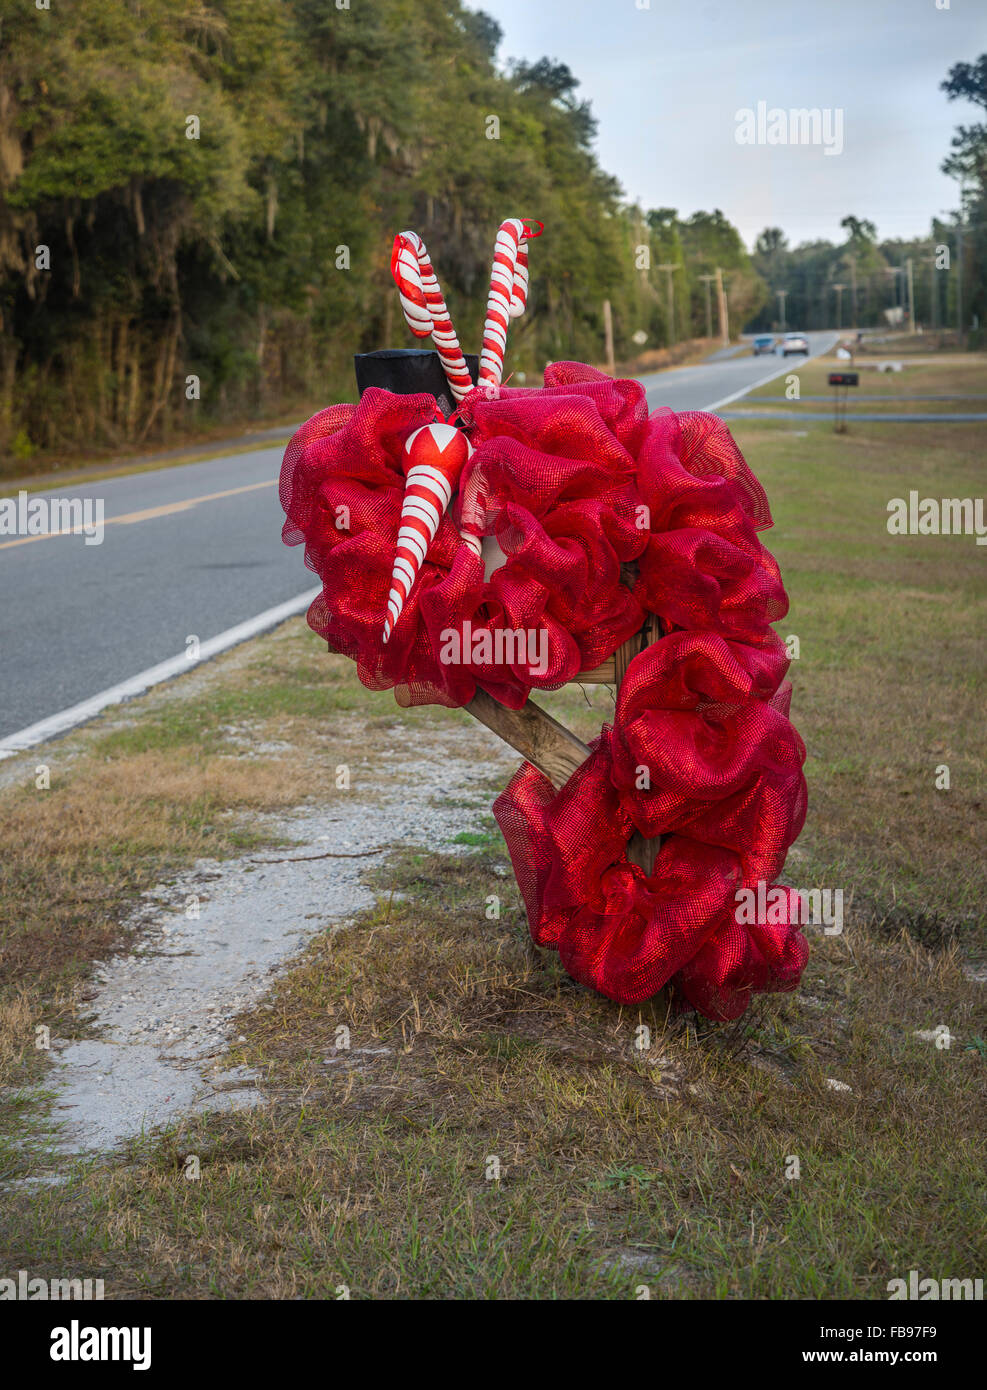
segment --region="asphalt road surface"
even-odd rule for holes
[[[713,409],[724,406],[761,383],[790,371],[796,371],[805,358],[797,355],[784,359],[771,355],[753,356],[747,347],[723,357],[718,356],[697,366],[679,368],[639,377],[646,390],[649,407],[653,410],[666,404],[676,411]],[[811,356],[827,351],[836,343],[838,335],[833,332],[807,334]]]
[[[282,450],[274,447],[37,493],[33,497],[103,499],[104,529],[101,544],[86,544],[82,534],[0,537],[0,756],[70,727],[99,708],[180,669],[191,636],[220,649],[286,616],[285,604],[303,612],[315,578],[303,565],[302,547],[284,547],[279,536],[283,518],[276,489]],[[768,378],[797,368],[802,358],[753,357],[743,350],[699,365],[642,377],[651,408],[706,409],[723,406]],[[813,355],[832,346],[835,333],[809,335]],[[171,659],[174,667],[150,673]]]

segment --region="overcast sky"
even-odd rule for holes
[[[780,225],[793,243],[818,238],[840,241],[839,219],[849,213],[875,221],[881,238],[926,234],[932,215],[957,206],[957,185],[939,171],[955,126],[983,117],[968,102],[948,102],[938,85],[956,60],[972,61],[987,49],[987,0],[938,0],[950,8],[938,9],[934,0],[665,0],[604,0],[467,0],[496,18],[505,32],[498,59],[551,57],[570,65],[599,123],[597,149],[601,165],[619,178],[628,197],[648,207],[672,206],[683,215],[719,206],[749,243],[765,225]],[[761,101],[775,108],[816,108],[843,113],[843,153],[827,155],[822,145],[738,145],[736,113]]]

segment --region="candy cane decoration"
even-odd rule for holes
[[[406,478],[383,640],[386,644],[401,613],[457,484],[464,465],[473,452],[465,433],[446,423],[432,423],[413,431],[405,442],[402,463]],[[476,554],[480,546],[476,537],[464,537]]]
[[[464,431],[444,422],[422,426],[406,439],[402,462],[406,480],[382,641],[386,645],[403,610],[472,449]],[[417,338],[432,336],[457,406],[474,387],[422,238],[408,230],[395,238],[390,265],[407,323]],[[500,386],[509,319],[525,312],[528,287],[527,239],[541,235],[542,225],[536,222],[537,231],[520,219],[509,219],[498,229],[479,376],[481,382]],[[483,553],[480,538],[460,529],[461,540],[482,563]]]
[[[480,384],[499,386],[502,380],[509,320],[523,314],[526,307],[529,280],[526,241],[541,234],[543,224],[535,223],[537,230],[533,230],[527,221],[509,218],[502,223],[497,233],[478,378]]]
[[[412,231],[406,231],[395,237],[391,261],[391,273],[397,285],[406,322],[416,337],[423,338],[431,335],[456,402],[461,402],[474,387],[422,237]]]

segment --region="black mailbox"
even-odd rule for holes
[[[828,376],[828,384],[832,387],[857,387],[859,384],[859,374],[855,372],[831,372]]]

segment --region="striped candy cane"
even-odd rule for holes
[[[502,379],[509,321],[525,312],[529,280],[526,241],[541,234],[542,224],[534,223],[538,230],[533,230],[527,221],[519,219],[508,219],[502,223],[497,233],[479,369],[479,384],[499,386]]]
[[[412,231],[406,231],[395,237],[391,261],[391,271],[398,288],[404,315],[411,330],[419,339],[431,335],[456,402],[461,402],[474,387],[422,237]]]

